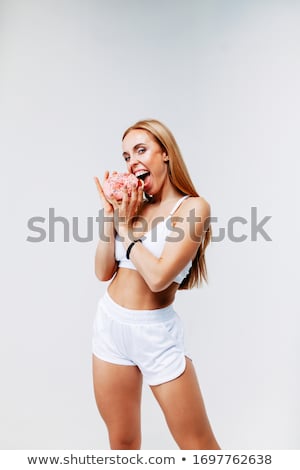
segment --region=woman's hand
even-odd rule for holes
[[[104,213],[108,215],[108,214],[112,215],[114,211],[113,205],[111,203],[106,197],[104,193],[103,189],[99,181],[98,177],[94,177],[94,180],[103,205]],[[109,172],[107,171],[105,171],[104,177],[104,181],[107,180],[109,176]]]
[[[143,203],[143,182],[136,187],[133,184],[129,187],[125,186],[123,190],[123,196],[121,201],[116,200],[115,197],[107,198],[99,181],[98,177],[93,177],[102,202],[105,214],[114,215],[114,225],[115,229],[119,235],[127,235],[131,229],[131,226],[133,217],[137,215]],[[109,177],[109,172],[105,170],[104,181],[106,181]],[[128,194],[128,190],[130,190],[131,195]]]
[[[121,201],[117,201],[115,198],[111,198],[110,201],[114,209],[114,219],[115,229],[120,236],[127,236],[132,230],[132,223],[133,219],[138,213],[142,205],[143,201],[143,184],[137,187],[133,186],[133,185],[129,187],[125,186],[123,190],[123,196]],[[130,190],[131,196],[128,195],[128,190]]]

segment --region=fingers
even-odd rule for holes
[[[105,197],[105,195],[103,189],[101,185],[98,177],[94,176],[94,180],[99,194],[101,198]],[[109,177],[109,171],[106,170],[104,174],[104,181],[108,179]]]
[[[121,209],[123,213],[124,211],[124,216],[127,212],[128,202],[128,190],[126,185],[124,185],[123,191],[123,195],[121,203]]]
[[[102,187],[98,178],[99,177],[94,177],[95,185],[96,183],[97,190],[101,198],[105,197],[104,194]]]
[[[102,201],[103,206],[105,211],[107,212],[111,212],[113,207],[110,199],[109,201],[105,195],[105,194],[98,178],[98,177],[95,176],[94,179],[98,193]],[[106,171],[104,176],[104,180],[108,179],[109,173],[110,172]]]
[[[132,187],[131,191],[131,195],[129,199],[130,203],[129,204],[129,209],[131,216],[137,215],[143,203],[143,189],[144,185],[142,181],[140,185],[139,183],[137,187]]]
[[[142,180],[142,186],[141,184],[138,188],[138,199],[137,203],[138,207],[139,208],[143,202],[143,193],[144,183]]]
[[[120,207],[120,203],[113,197],[115,196],[112,196],[109,201],[110,203],[114,208],[115,209],[119,209]]]
[[[136,207],[137,203],[138,195],[137,187],[133,187],[131,190],[130,204],[130,208],[133,213],[137,212],[136,211]]]
[[[141,180],[137,186],[132,185],[128,186],[125,185],[123,189],[122,200],[118,200],[113,196],[109,198],[104,194],[103,188],[99,180],[99,178],[95,176],[94,179],[98,193],[101,199],[104,206],[104,209],[110,212],[113,211],[117,211],[116,213],[126,221],[125,224],[133,217],[137,214],[143,202],[143,189],[144,185]],[[105,171],[104,176],[104,182],[110,177],[109,171]],[[113,174],[118,172],[112,172]]]

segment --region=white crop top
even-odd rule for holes
[[[171,231],[170,218],[185,199],[190,196],[186,195],[178,200],[168,216],[157,224],[150,230],[144,234],[141,238],[143,244],[152,254],[158,258],[160,257],[163,250],[166,238]],[[122,242],[118,234],[115,236],[115,257],[118,262],[119,267],[136,270],[136,268],[130,259],[126,259],[126,251]],[[189,262],[173,281],[179,284],[183,281],[188,274],[192,265],[192,261]]]

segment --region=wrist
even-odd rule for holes
[[[118,233],[118,234],[124,241],[128,241],[130,243],[135,239],[134,235],[131,229],[127,226],[121,226],[119,225],[116,229]]]
[[[128,246],[126,252],[126,257],[129,261],[130,257],[130,255],[131,251],[135,245],[135,244],[140,243],[142,243],[142,240],[140,239],[135,239],[137,240],[133,240]]]

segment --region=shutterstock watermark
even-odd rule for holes
[[[109,238],[105,234],[105,224],[110,224],[114,222],[116,228],[125,221],[115,213],[112,217],[105,216],[103,209],[99,210],[98,216],[94,217],[89,216],[85,218],[85,228],[79,230],[79,217],[65,217],[60,215],[56,215],[55,208],[51,207],[48,211],[48,217],[34,216],[28,219],[27,223],[27,227],[30,233],[25,240],[31,243],[37,243],[62,241],[66,243],[73,241],[80,243],[92,242],[96,238],[108,242]],[[249,240],[253,242],[257,241],[259,236],[267,242],[272,241],[270,236],[265,227],[267,223],[273,217],[268,215],[258,220],[258,211],[257,207],[251,207],[249,218],[238,216],[231,216],[223,227],[218,226],[218,217],[210,217],[204,221],[206,228],[210,222],[212,229],[212,242],[221,242],[226,238],[235,243],[240,243]],[[166,226],[173,235],[167,237],[167,241],[177,242],[183,239],[185,232],[181,225],[173,225],[173,223],[182,222],[186,221],[190,236],[193,240],[197,241],[197,224],[201,221],[201,217],[196,217],[194,208],[186,218],[173,216],[166,219]],[[164,221],[164,217],[157,217],[149,224],[146,219],[139,217],[133,233],[132,238],[142,237],[145,233],[154,243],[158,238],[158,225]],[[236,231],[237,226],[243,226],[247,233],[237,235]],[[63,229],[63,237],[61,233]]]

